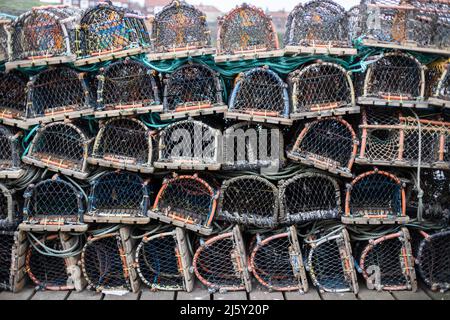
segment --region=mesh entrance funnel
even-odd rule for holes
[[[261,177],[248,175],[234,178],[224,181],[222,185],[219,203],[219,217],[229,222],[252,226],[272,228],[278,224],[278,212],[279,208],[278,197],[278,191],[277,187],[267,180]]]
[[[257,122],[268,122],[292,125],[292,121],[288,119],[290,111],[288,91],[287,86],[277,74],[266,67],[259,67],[240,74],[236,80],[236,84],[230,98],[229,107],[225,117],[234,119],[251,120]]]
[[[174,0],[155,15],[152,28],[152,51],[160,53],[169,52],[175,52],[199,49],[209,47],[211,43],[210,34],[206,20],[206,15],[191,5],[183,1]]]
[[[192,291],[194,282],[194,276],[190,270],[192,262],[192,257],[189,251],[186,235],[184,230],[179,227],[170,232],[159,233],[152,236],[146,236],[138,246],[136,252],[135,264],[137,265],[137,271],[143,283],[152,289],[161,290],[183,290],[188,292]]]
[[[137,119],[131,118],[119,118],[108,120],[100,124],[100,129],[95,139],[92,154],[88,159],[89,163],[99,165],[105,167],[110,167],[145,173],[153,173],[152,163],[154,156],[154,152],[152,133],[146,125]]]
[[[220,234],[202,242],[201,246],[196,251],[193,260],[193,266],[195,274],[202,284],[208,287],[209,291],[217,292],[246,290],[247,292],[251,292],[251,285],[250,276],[248,271],[247,258],[241,232],[238,226],[235,226],[232,232]]]
[[[85,179],[88,175],[87,160],[89,145],[91,141],[85,130],[70,122],[55,122],[44,125],[38,129],[27,154],[22,158],[23,162],[43,168],[47,168],[52,171],[58,172],[81,179]]]
[[[219,153],[221,145],[221,132],[199,121],[191,120],[184,120],[169,125],[162,130],[159,137],[159,156],[158,161],[153,164],[157,168],[178,169],[211,170],[220,170],[220,164]]]
[[[360,266],[364,277],[367,283],[367,288],[379,291],[384,290],[388,291],[401,290],[408,290],[417,291],[417,284],[409,232],[407,228],[402,228],[399,232],[383,236],[383,237],[371,239],[362,252],[360,258]]]
[[[224,105],[222,96],[223,92],[223,88],[218,73],[214,71],[209,67],[205,65],[196,63],[188,63],[178,68],[165,78],[164,101],[163,105],[165,113],[161,115],[161,119],[185,117],[189,115],[194,116],[204,114],[209,114],[217,112],[222,112],[226,111],[226,106]]]
[[[446,291],[450,289],[450,230],[445,230],[443,231],[434,233],[429,235],[422,231],[421,233],[424,238],[422,240],[419,245],[416,260],[417,271],[426,284],[434,291],[440,290],[442,291]]]
[[[391,173],[375,169],[362,174],[355,178],[347,188],[345,207],[345,217],[342,218],[343,223],[359,223],[363,224],[372,223],[376,224],[383,223],[405,223],[409,220],[406,214],[406,202],[404,185],[401,180]]]
[[[18,72],[7,72],[9,73],[0,72],[0,118],[5,122],[19,119],[21,120],[26,116],[27,96],[26,92],[27,88],[27,78]]]
[[[338,233],[333,235],[327,234],[320,234],[321,238],[310,243],[307,265],[308,270],[314,285],[321,291],[330,292],[351,292],[358,293],[358,284],[357,279],[348,232],[344,228]]]
[[[308,291],[308,281],[306,277],[306,272],[304,267],[302,254],[297,236],[297,229],[292,225],[286,232],[265,236],[257,235],[258,240],[254,248],[251,249],[251,255],[249,263],[253,274],[260,283],[271,290],[282,291],[299,291],[304,293]]]
[[[305,172],[295,176],[289,180],[280,182],[279,190],[280,204],[280,220],[288,224],[304,223],[310,221],[329,219],[335,219],[339,217],[341,213],[341,191],[337,181],[329,176],[316,172]]]
[[[293,147],[287,154],[289,159],[300,162],[304,164],[316,167],[323,170],[327,170],[333,173],[348,177],[352,176],[351,170],[355,159],[359,143],[355,133],[351,125],[341,118],[324,118],[306,124],[298,136]]]
[[[224,162],[221,169],[232,170],[239,170],[272,169],[277,170],[282,167],[285,161],[284,154],[284,140],[282,132],[277,126],[269,124],[257,124],[249,122],[241,122],[231,126],[225,130],[223,146],[224,154],[223,153]]]
[[[297,70],[290,74],[289,79],[289,84],[292,96],[292,106],[293,110],[291,114],[291,119],[302,118],[359,112],[359,108],[355,107],[355,94],[351,77],[352,74],[339,65],[331,63],[318,62]]]
[[[4,126],[0,125],[0,178],[19,178],[25,171],[21,168],[22,164],[20,158],[22,150],[19,140],[21,133],[14,134],[11,130]]]
[[[363,25],[363,20],[361,12],[361,7],[360,5],[356,5],[351,8],[350,9],[347,13],[348,18],[350,39],[351,41],[355,40],[361,36],[362,35]]]
[[[214,189],[204,180],[195,175],[184,175],[178,176],[174,174],[174,178],[168,178],[164,180],[161,188],[158,193],[152,210],[148,213],[151,218],[160,220],[163,222],[172,224],[207,235],[211,234],[212,230],[212,223],[215,218],[215,214],[217,205],[218,192]]]
[[[0,230],[6,230],[15,229],[17,220],[16,211],[16,203],[13,198],[14,191],[9,190],[6,186],[0,183]]]
[[[227,55],[251,53],[278,50],[279,48],[278,38],[271,18],[265,14],[263,10],[244,3],[232,10],[227,14],[218,20],[219,25],[218,30],[217,51],[219,55]]]

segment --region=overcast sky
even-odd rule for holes
[[[308,0],[245,0],[247,1],[241,0],[188,0],[188,3],[197,4],[213,5],[220,9],[220,10],[224,12],[228,11],[233,8],[237,5],[243,2],[249,3],[264,9],[268,8],[269,10],[274,11],[284,9],[290,12],[299,2],[304,3],[308,2]],[[344,7],[348,10],[353,6],[359,4],[361,0],[334,0],[338,3]]]

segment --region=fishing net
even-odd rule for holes
[[[27,104],[27,85],[28,79],[24,76],[17,72],[12,71],[7,73],[3,72],[0,72],[0,118],[5,119],[21,119],[25,118],[26,114]]]

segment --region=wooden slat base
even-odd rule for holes
[[[81,172],[68,169],[61,168],[57,166],[45,163],[41,161],[37,160],[34,159],[28,156],[24,156],[22,159],[23,162],[27,164],[33,165],[37,167],[43,168],[47,168],[51,171],[63,174],[64,175],[70,176],[82,180],[86,179],[89,175],[89,173],[87,172]]]
[[[21,177],[25,172],[25,170],[21,169],[17,169],[19,170],[0,170],[0,178],[3,179],[17,179]]]
[[[143,52],[143,48],[133,48],[129,49],[115,52],[111,52],[98,55],[99,56],[94,56],[85,58],[77,59],[74,63],[75,66],[81,66],[93,64],[106,61],[117,59],[130,56],[137,55]]]
[[[40,231],[57,232],[85,232],[88,228],[88,224],[58,225],[35,224],[21,223],[19,226],[19,230],[28,232],[31,231],[42,232]]]
[[[312,166],[319,169],[338,175],[349,178],[350,178],[354,177],[350,170],[343,170],[334,166],[324,164],[324,163],[316,161],[312,159],[301,157],[291,152],[287,152],[287,157],[292,160],[295,161],[299,162],[305,165]]]
[[[216,55],[214,58],[216,63],[223,63],[235,61],[251,60],[258,59],[264,59],[277,57],[281,57],[285,55],[285,51],[283,50],[276,50],[272,51],[264,51],[258,52],[258,51],[242,53],[238,53],[231,55]]]
[[[434,98],[429,98],[428,100],[428,104],[431,105],[444,108],[450,108],[450,100],[445,100]]]
[[[327,110],[311,112],[293,113],[289,116],[293,120],[300,120],[312,118],[318,118],[336,116],[344,115],[349,114],[355,114],[360,113],[360,106],[351,106],[349,107],[342,107],[331,110]]]
[[[89,223],[98,223],[117,224],[121,224],[140,225],[147,224],[150,222],[150,218],[146,217],[140,217],[118,216],[98,216],[84,215],[83,220],[84,222]]]
[[[59,64],[70,63],[75,61],[76,59],[76,55],[68,55],[66,56],[62,56],[46,58],[33,60],[32,59],[12,61],[6,63],[5,66],[6,71],[8,71],[19,68],[25,68],[41,66],[45,66]]]
[[[164,106],[160,105],[151,105],[151,106],[131,108],[124,109],[108,110],[99,110],[94,113],[95,118],[102,118],[121,117],[137,115],[144,114],[153,113],[157,113],[162,112]]]
[[[391,100],[376,98],[364,97],[360,97],[357,99],[357,103],[361,105],[372,106],[396,107],[413,108],[421,109],[425,109],[429,108],[428,103],[424,101],[420,101],[398,100]]]
[[[159,162],[159,161],[153,163],[154,167],[159,169],[176,170],[189,170],[210,171],[215,171],[220,170],[221,166],[221,164],[209,164],[178,162]]]
[[[190,224],[185,222],[173,219],[167,216],[162,213],[155,211],[148,211],[148,216],[152,219],[160,221],[164,223],[187,229],[201,234],[207,236],[211,235],[212,231],[213,231],[212,227],[205,227],[197,225]]]
[[[397,44],[388,42],[384,42],[377,40],[369,39],[365,39],[362,41],[362,45],[366,46],[382,48],[388,48],[400,50],[404,50],[420,52],[436,54],[450,56],[450,48],[444,49],[428,47],[420,47],[411,43],[405,44]]]
[[[216,53],[216,49],[212,48],[200,48],[202,49],[198,49],[184,50],[175,52],[155,53],[148,53],[146,58],[152,61],[168,60],[179,59],[189,57],[198,57],[203,56],[212,55]]]
[[[207,108],[187,111],[162,113],[160,115],[161,120],[175,119],[179,119],[183,118],[201,116],[215,114],[223,113],[227,111],[228,107],[225,105],[217,105],[219,106],[214,106],[210,108]]]
[[[274,124],[278,124],[290,126],[293,124],[293,120],[288,118],[278,117],[262,116],[249,114],[233,112],[225,112],[225,118],[230,119],[238,120],[242,120],[252,122],[269,123]]]
[[[358,158],[354,161],[358,164],[363,165],[374,166],[374,165],[378,166],[401,167],[406,167],[417,168],[418,164],[417,162],[407,161],[395,161],[373,160],[369,160],[365,158]],[[439,162],[433,163],[421,162],[421,168],[440,169],[446,170],[450,169],[450,163],[446,162]]]
[[[375,225],[386,225],[401,224],[405,224],[409,222],[409,218],[410,217],[406,216],[405,217],[389,218],[379,218],[381,219],[374,218],[370,218],[362,217],[358,218],[352,217],[342,217],[341,219],[342,223],[347,224],[354,224]]]
[[[357,54],[357,49],[351,48],[345,48],[323,47],[316,47],[294,46],[285,46],[285,55],[289,56],[304,55],[315,55],[319,54],[323,55],[346,56],[352,56]]]
[[[87,162],[92,165],[97,165],[102,167],[119,169],[146,174],[153,173],[155,168],[151,167],[134,165],[117,162],[109,161],[102,159],[90,157],[87,157]]]

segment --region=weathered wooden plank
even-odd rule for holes
[[[240,300],[244,301],[247,300],[247,293],[244,291],[229,291],[231,292],[223,293],[215,293],[213,296],[213,300],[227,301],[228,300]]]
[[[31,300],[65,300],[66,298],[70,293],[70,291],[38,291],[32,296]]]
[[[357,298],[355,294],[351,292],[339,293],[333,293],[325,292],[320,294],[323,300],[357,300]]]
[[[72,290],[70,294],[67,298],[67,300],[72,300],[76,301],[83,300],[102,300],[103,296],[103,294],[90,290],[86,290],[79,292],[73,291]]]
[[[303,300],[307,301],[314,300],[321,300],[321,298],[319,294],[315,288],[311,286],[307,293],[293,292],[285,292],[284,294],[285,300]]]
[[[259,288],[255,288],[252,292],[249,293],[250,300],[284,300],[284,296],[281,292],[273,291],[274,292],[265,291]]]
[[[411,44],[398,44],[387,42],[369,39],[364,39],[361,43],[365,46],[385,48],[390,48],[400,50],[406,50],[436,54],[443,55],[450,55],[450,50],[448,49],[444,49],[425,47],[421,47]]]
[[[119,295],[105,294],[103,300],[111,301],[122,300],[126,300],[130,301],[134,300],[138,300],[139,296],[139,293],[131,293],[131,292],[123,295]]]
[[[68,225],[60,225],[44,224],[46,223],[40,224],[35,224],[21,223],[19,226],[19,230],[24,231],[33,231],[40,232],[38,231],[59,232],[84,232],[87,230],[88,226],[87,224],[82,224],[72,225],[66,224]]]
[[[397,300],[431,300],[431,299],[422,289],[418,289],[417,292],[407,291],[393,291],[392,294],[395,298]]]
[[[175,296],[177,294],[173,291],[156,291],[156,292],[148,290],[149,289],[144,289],[141,295],[139,300],[175,300]]]
[[[0,292],[0,300],[29,300],[33,296],[35,292],[34,288],[30,287],[28,287],[16,293],[13,293],[9,291],[6,291]]]
[[[358,295],[359,300],[396,300],[390,292],[384,291],[379,292],[375,290],[369,290],[366,286],[365,284],[360,283]]]

